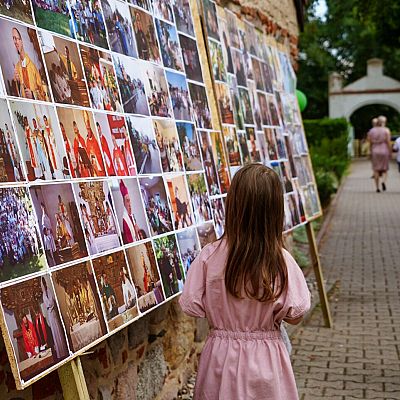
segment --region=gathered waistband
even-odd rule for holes
[[[220,329],[211,329],[208,336],[212,338],[218,337],[219,338],[235,339],[240,340],[263,340],[267,339],[274,340],[281,339],[281,334],[280,330],[258,331],[232,331]]]

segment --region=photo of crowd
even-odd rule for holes
[[[195,40],[179,33],[179,38],[182,51],[182,56],[184,64],[186,75],[188,79],[200,82],[204,82],[203,81],[201,66],[198,51],[197,44]]]
[[[166,76],[168,84],[169,90],[170,95],[172,103],[172,107],[174,114],[175,120],[183,120],[192,121],[192,115],[193,111],[186,79],[184,75],[178,74],[168,71],[166,71]]]
[[[206,91],[204,86],[202,86],[189,82],[189,89],[192,101],[194,114],[194,119],[198,129],[212,129],[211,114],[209,107],[208,102]]]
[[[195,171],[203,169],[197,135],[196,134],[196,130],[193,124],[184,122],[177,122],[176,125],[183,154],[183,158],[186,171]]]
[[[29,24],[33,24],[32,12],[31,5],[29,1],[21,0],[0,0],[0,14],[9,17],[16,19]]]
[[[39,228],[45,252],[48,265],[52,267],[82,258],[88,255],[83,231],[76,203],[72,189],[71,183],[63,183],[63,184],[32,186],[30,188],[31,197],[36,213],[39,224]]]
[[[200,243],[197,234],[197,230],[194,228],[190,228],[182,232],[177,233],[178,246],[179,246],[181,257],[186,274],[195,258],[196,259],[200,252]]]
[[[187,180],[194,217],[195,223],[199,224],[212,219],[211,208],[209,198],[207,194],[207,190],[205,178],[203,173],[196,174],[191,174],[186,176]]]
[[[182,32],[191,36],[194,36],[194,29],[192,16],[190,8],[190,4],[189,0],[174,0],[173,8],[175,17],[176,26],[178,31]]]
[[[149,178],[139,178],[140,188],[147,216],[148,221],[152,236],[170,232],[173,228],[171,214],[165,189],[164,182],[162,177],[153,177]]]
[[[1,18],[0,19],[0,30],[2,33],[2,40],[0,43],[0,63],[7,95],[35,100],[50,101],[49,86],[44,68],[44,64],[36,31],[20,24]]]

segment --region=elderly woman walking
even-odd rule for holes
[[[380,182],[380,178],[382,178],[382,190],[385,191],[386,187],[387,172],[389,168],[389,162],[391,154],[390,141],[390,130],[386,126],[386,117],[383,116],[379,116],[377,126],[372,128],[368,133],[368,141],[370,142],[372,167],[374,174],[374,178],[377,192],[380,192],[379,184]]]

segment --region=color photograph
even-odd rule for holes
[[[85,257],[88,255],[85,239],[71,183],[35,186],[30,186],[30,192],[33,204],[35,209],[47,261],[49,267],[53,267]]]
[[[126,252],[129,266],[135,287],[137,296],[138,306],[141,312],[145,312],[164,301],[164,296],[161,281],[158,270],[154,252],[151,241],[150,241],[133,246],[127,249]]]
[[[100,142],[96,132],[95,124],[92,113],[86,110],[57,107],[57,112],[69,162],[72,167],[72,176],[78,178],[97,177],[106,176],[106,172],[104,164]]]
[[[50,33],[40,30],[39,35],[52,89],[54,101],[58,103],[71,104],[89,107],[90,105],[88,93],[82,66],[77,45],[73,42],[50,34]]]
[[[114,64],[116,69],[116,73],[121,95],[124,111],[127,113],[134,114],[149,115],[149,111],[145,91],[145,83],[146,77],[143,71],[142,64],[137,60],[122,56],[114,55]]]
[[[269,161],[268,146],[266,140],[265,135],[263,131],[259,131],[261,132],[256,132],[256,138],[259,148],[260,153],[261,163],[266,166],[269,166]]]
[[[65,179],[70,177],[70,173],[68,167],[62,139],[58,125],[55,112],[53,107],[42,104],[14,101],[10,101],[10,107],[21,151],[22,159],[25,165],[29,181],[40,180]]]
[[[246,137],[250,156],[252,164],[253,163],[257,163],[261,161],[258,145],[256,138],[255,129],[252,127],[246,127]]]
[[[271,68],[268,63],[260,62],[262,74],[263,76],[264,87],[265,91],[272,94],[273,93],[272,76]]]
[[[0,30],[2,33],[2,41],[0,41],[0,63],[7,95],[33,100],[50,101],[49,86],[47,80],[42,56],[36,30],[11,21],[0,18]]]
[[[181,47],[183,60],[187,79],[193,80],[199,82],[203,82],[201,66],[197,46],[197,44],[195,40],[184,35],[179,34],[179,38]]]
[[[193,106],[194,114],[194,119],[196,123],[197,128],[202,129],[212,129],[211,114],[209,107],[208,102],[206,91],[204,86],[201,86],[193,83],[189,83],[189,88]]]
[[[240,86],[246,87],[247,86],[246,79],[246,73],[244,67],[243,57],[241,52],[240,51],[235,49],[231,49],[232,60],[236,77],[237,79],[237,84]]]
[[[259,95],[266,96],[262,93],[257,93],[256,86],[254,81],[248,81],[249,97],[250,95],[251,106],[253,111],[254,121],[256,125],[257,130],[261,130],[262,128],[262,124],[265,124],[269,121],[265,121],[263,120],[264,114],[262,117],[261,112],[261,111],[259,103]]]
[[[136,178],[122,180],[112,179],[110,182],[111,191],[118,221],[124,244],[128,244],[150,237],[143,205],[141,198],[138,182]]]
[[[0,0],[0,14],[29,24],[33,24],[32,12],[31,5],[29,1],[21,0]]]
[[[271,125],[278,126],[280,126],[280,117],[279,115],[277,106],[275,101],[274,96],[267,96],[267,100],[269,113],[271,120]]]
[[[169,232],[173,229],[172,219],[165,188],[163,178],[159,176],[160,177],[143,178],[139,178],[140,188],[147,216],[148,221],[152,236],[158,235]]]
[[[214,242],[217,241],[217,238],[214,226],[212,221],[210,221],[196,227],[200,243],[201,248],[204,248],[206,245]]]
[[[211,142],[211,147],[214,155],[214,159],[216,162],[217,174],[218,174],[221,191],[222,194],[227,192],[229,188],[230,182],[229,174],[225,156],[222,135],[220,132],[210,132]]]
[[[97,130],[100,140],[102,153],[104,158],[106,171],[108,176],[132,176],[136,175],[135,163],[134,161],[133,152],[128,134],[125,125],[125,118],[118,115],[99,113],[95,113],[94,116]]]
[[[220,40],[218,30],[218,23],[217,19],[216,6],[214,2],[209,0],[203,0],[204,19],[206,23],[207,32],[209,37],[212,37],[213,39]]]
[[[181,257],[186,274],[189,269],[191,264],[196,259],[200,252],[200,243],[197,234],[196,228],[190,228],[176,234],[180,251]]]
[[[253,57],[251,58],[252,62],[252,67],[257,90],[264,90],[264,85],[262,75],[263,75],[262,72],[261,68],[260,63],[256,58]]]
[[[230,44],[228,38],[228,28],[226,24],[226,20],[222,19],[218,19],[219,29],[219,35],[221,39],[222,51],[227,72],[233,74],[235,73],[234,70]]]
[[[204,169],[205,171],[208,192],[210,196],[221,194],[221,190],[217,174],[217,171],[213,151],[211,145],[211,140],[208,132],[204,131],[198,131],[202,155]]]
[[[244,128],[244,117],[243,113],[242,106],[239,96],[239,90],[238,90],[236,77],[233,75],[228,75],[228,82],[230,90],[230,94],[233,106],[234,118],[235,124],[238,130],[243,130]]]
[[[206,182],[203,172],[198,174],[191,174],[186,176],[187,181],[191,200],[192,207],[194,215],[194,219],[196,224],[200,224],[204,222],[212,219],[211,208],[209,198],[207,192]]]
[[[5,323],[17,362],[18,371],[22,380],[27,381],[69,356],[69,351],[55,296],[49,274],[40,277],[34,278],[1,290],[1,301],[5,319]]]
[[[167,298],[182,291],[185,278],[183,265],[180,256],[175,234],[155,239],[154,244],[155,253],[163,285],[166,298]]]
[[[131,4],[141,8],[151,13],[152,11],[152,9],[151,0],[129,0],[128,2]]]
[[[186,171],[195,171],[202,170],[203,166],[201,161],[200,150],[197,137],[195,128],[193,124],[189,123],[177,122],[176,125],[183,154],[183,158]]]
[[[156,18],[160,18],[170,22],[172,23],[174,22],[173,17],[173,11],[172,0],[152,0],[153,10],[154,15]]]
[[[272,122],[266,97],[267,96],[263,93],[258,92],[257,95],[257,99],[260,106],[260,112],[262,123],[262,125],[272,125]]]
[[[230,167],[243,165],[242,164],[238,140],[235,127],[227,126],[223,126],[222,131],[224,137],[225,145],[227,152],[228,158],[228,162]]]
[[[120,251],[92,259],[93,266],[98,287],[103,305],[103,309],[105,313],[109,332],[128,322],[138,316],[137,302],[135,289],[131,279],[124,252]]]
[[[254,123],[253,115],[251,105],[249,94],[247,89],[245,88],[241,88],[240,86],[239,91],[239,96],[241,104],[241,107],[243,111],[244,123],[253,125]]]
[[[168,71],[166,71],[166,76],[168,84],[170,96],[171,97],[173,113],[176,120],[181,120],[192,121],[193,110],[186,79],[184,75],[179,74]]]
[[[27,189],[22,187],[17,188],[0,188],[0,282],[2,282],[43,270],[47,267],[44,253],[37,229],[37,225],[33,210],[33,206]]]
[[[211,63],[211,66],[213,74],[214,80],[219,81],[226,82],[227,80],[226,72],[221,44],[212,40],[208,40]]]
[[[290,172],[289,165],[287,161],[280,163],[280,167],[282,172],[283,182],[284,189],[286,193],[290,193],[294,191],[293,190],[292,178],[290,174]]]
[[[90,255],[94,255],[120,246],[120,240],[110,191],[106,181],[94,181],[88,182],[75,183],[74,188],[88,248]]]
[[[100,300],[96,286],[94,275],[90,262],[86,261],[57,271],[52,274],[52,278],[56,295],[60,309],[61,316],[63,320],[67,337],[71,351],[75,352],[89,345],[107,333],[107,330],[102,311]]]
[[[238,31],[237,27],[238,25],[239,20],[237,16],[231,11],[227,9],[225,11],[225,16],[227,23],[229,35],[230,45],[238,49],[240,48],[240,43]]]
[[[179,31],[194,37],[194,29],[192,16],[190,6],[189,0],[173,0],[173,7],[177,29]]]
[[[222,123],[227,124],[234,124],[234,117],[232,104],[228,85],[224,83],[215,83],[215,90],[216,98],[219,108],[220,115],[221,117]]]
[[[218,199],[213,199],[211,200],[211,204],[213,212],[213,218],[215,231],[217,239],[221,238],[224,232],[225,222],[225,211],[223,202],[221,198],[216,198]]]
[[[276,143],[276,139],[275,135],[274,130],[273,128],[264,128],[265,137],[267,142],[269,158],[271,160],[277,160],[278,158],[278,152]]]
[[[153,129],[153,124],[151,120],[146,118],[127,116],[126,121],[136,162],[137,172],[139,174],[157,174],[162,172],[161,165],[160,151],[158,147]]]
[[[256,56],[257,54],[257,43],[254,24],[253,25],[245,21],[244,25],[245,31],[245,36],[246,40],[245,41],[245,45],[247,49],[252,55]]]
[[[275,130],[274,128],[276,142],[278,153],[278,157],[281,159],[287,159],[288,157],[285,142],[283,134],[281,129],[280,128],[276,128]]]

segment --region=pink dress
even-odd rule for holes
[[[391,152],[388,146],[388,140],[390,140],[390,134],[387,128],[383,127],[373,127],[368,133],[368,138],[371,144],[371,155],[372,167],[374,171],[379,172],[386,172],[389,168],[389,161],[391,156]]]
[[[211,329],[200,358],[195,391],[195,400],[297,400],[298,396],[296,385],[288,353],[280,334],[280,324],[283,318],[295,319],[303,315],[310,308],[310,295],[302,272],[291,255],[284,249],[284,254],[288,269],[288,290],[274,303],[263,303],[249,299],[236,299],[227,292],[224,282],[224,269],[227,253],[225,242],[218,241],[205,247],[190,267],[180,302],[183,311],[191,316],[207,318]]]

